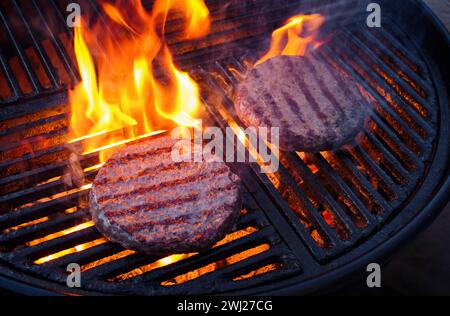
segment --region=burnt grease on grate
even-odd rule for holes
[[[246,187],[244,207],[237,228],[211,250],[201,254],[180,254],[165,258],[151,258],[122,248],[107,241],[93,226],[86,208],[90,185],[100,167],[96,153],[83,157],[80,164],[85,174],[85,184],[80,188],[68,188],[63,177],[70,153],[64,145],[66,141],[68,110],[63,104],[65,98],[47,97],[42,99],[43,109],[0,121],[0,259],[22,270],[61,284],[65,284],[67,264],[75,262],[82,266],[83,289],[97,292],[123,294],[174,294],[224,292],[239,290],[299,275],[309,278],[318,274],[335,258],[340,258],[362,243],[395,216],[420,183],[430,160],[436,131],[435,93],[424,61],[393,37],[402,33],[394,26],[388,26],[391,32],[350,30],[351,35],[342,34],[352,44],[347,47],[339,42],[339,36],[316,53],[333,66],[355,77],[374,99],[374,112],[358,146],[345,148],[337,153],[306,154],[302,153],[281,153],[281,169],[275,174],[265,175],[257,173],[257,166],[242,167],[239,171]],[[45,34],[31,36],[24,28],[16,41],[20,47],[1,46],[0,61],[16,59],[17,75],[8,76],[9,96],[2,97],[2,106],[16,98],[48,88],[48,84],[75,78],[70,50],[70,40],[65,29],[49,24],[52,34],[50,43],[43,41]],[[234,89],[254,60],[238,56],[218,60],[211,68],[205,66],[193,74],[203,83],[205,105],[216,122],[223,127],[235,119],[232,101]],[[259,42],[258,34],[268,34],[267,29],[235,14],[245,32],[233,32],[232,24],[224,21],[205,42],[194,45],[178,45],[178,54],[200,50],[182,57],[199,63],[207,46],[220,46],[230,41]],[[25,70],[30,58],[24,53],[28,47],[32,47],[36,62],[40,62],[44,51],[56,71],[43,63],[33,71],[40,74],[31,75]],[[65,6],[61,2],[47,1],[48,11],[57,20]],[[41,4],[41,0],[19,1],[9,10]],[[176,24],[172,42],[176,42]],[[370,55],[368,47],[377,47]],[[14,90],[14,81],[22,91]],[[275,13],[272,20],[281,20]],[[3,73],[11,70],[3,66]]]

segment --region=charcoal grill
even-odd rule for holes
[[[207,118],[221,127],[240,123],[234,114],[232,100],[235,87],[246,71],[266,47],[272,31],[293,14],[322,12],[329,15],[323,32],[334,36],[314,54],[354,77],[374,99],[375,110],[358,146],[347,147],[337,152],[308,155],[300,153],[281,153],[280,170],[274,174],[261,174],[256,164],[232,166],[241,176],[245,185],[244,206],[236,230],[213,248],[201,254],[181,256],[168,265],[164,259],[133,253],[105,240],[90,222],[86,203],[89,186],[68,189],[62,178],[70,152],[66,146],[68,127],[67,89],[79,80],[71,45],[72,31],[66,27],[65,9],[69,1],[37,0],[11,0],[0,3],[0,286],[15,292],[27,294],[145,294],[150,295],[209,294],[308,294],[329,291],[358,274],[364,273],[368,262],[383,263],[398,246],[409,241],[434,218],[447,202],[450,191],[449,172],[449,34],[426,6],[420,1],[379,1],[383,9],[382,29],[366,27],[366,1],[287,1],[263,0],[241,1],[207,1],[214,18],[212,33],[205,39],[187,43],[177,43],[178,21],[169,22],[169,40],[179,63],[201,84]],[[66,287],[66,266],[75,262],[82,267],[82,288]],[[98,153],[83,156],[81,162],[87,181],[92,181],[98,170]],[[81,5],[94,13],[98,9],[94,2],[88,1]]]

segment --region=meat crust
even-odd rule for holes
[[[255,127],[280,127],[280,149],[287,151],[296,151],[315,152],[339,149],[344,144],[351,143],[364,127],[371,111],[370,103],[361,93],[354,79],[347,77],[326,62],[312,55],[307,57],[299,57],[283,56],[275,57],[255,67],[248,72],[245,79],[238,86],[235,101],[236,112],[245,125]]]
[[[100,232],[112,241],[120,244],[126,248],[152,255],[165,255],[200,251],[208,249],[227,234],[235,225],[241,209],[241,182],[238,176],[234,174],[226,164],[215,162],[174,162],[171,157],[171,150],[177,140],[167,137],[161,137],[130,145],[115,153],[100,170],[94,182],[90,195],[90,210],[93,220]]]

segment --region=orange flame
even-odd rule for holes
[[[317,40],[317,37],[321,27],[325,21],[325,18],[319,14],[313,14],[311,15],[298,15],[290,18],[286,23],[286,24],[273,32],[271,46],[269,50],[256,64],[257,65],[262,63],[271,58],[282,55],[289,56],[304,56],[306,53],[308,48],[311,47],[314,49],[318,48],[323,43]]]
[[[155,16],[163,15],[165,21],[170,10],[173,9],[181,13],[185,16],[185,31],[184,35],[185,39],[193,39],[205,36],[209,33],[211,24],[209,11],[204,1],[205,0],[156,0],[153,9]]]
[[[74,90],[69,92],[72,114],[71,118],[72,142],[83,141],[84,151],[89,152],[154,132],[158,128],[168,128],[173,123],[189,127],[199,127],[199,121],[195,119],[201,105],[199,88],[196,82],[186,73],[177,68],[172,55],[164,40],[165,24],[170,11],[176,12],[186,18],[184,39],[200,38],[209,32],[210,24],[209,12],[203,0],[156,0],[151,12],[147,11],[139,0],[131,1],[121,1],[119,6],[105,3],[101,6],[109,18],[108,26],[112,31],[113,36],[105,38],[105,26],[99,24],[88,28],[84,22],[75,31],[74,43],[76,57],[82,81]],[[100,153],[100,159],[103,163],[108,157]]]

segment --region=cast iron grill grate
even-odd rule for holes
[[[335,153],[328,152],[314,155],[302,153],[282,153],[280,159],[281,167],[279,172],[268,176],[290,208],[285,214],[313,253],[320,260],[326,260],[343,253],[368,236],[395,213],[423,178],[426,162],[430,159],[436,132],[436,98],[430,82],[418,76],[426,70],[425,64],[416,58],[408,59],[408,63],[415,65],[416,70],[408,69],[407,62],[391,54],[391,64],[386,63],[387,53],[382,49],[385,32],[364,30],[360,31],[355,28],[338,35],[332,41],[314,54],[351,76],[355,77],[374,100],[375,111],[357,146],[347,147]],[[253,66],[254,60],[232,58],[218,62],[203,75],[210,78],[207,86],[217,86],[210,91],[223,91],[221,108],[213,101],[208,109],[214,112],[233,113],[233,89],[245,74],[247,68]],[[409,84],[416,84],[416,80],[421,83],[421,96]],[[399,45],[395,48],[405,53],[412,49]],[[368,47],[380,47],[376,56]],[[223,120],[223,115],[216,113],[217,120]],[[403,78],[397,72],[401,68]],[[359,38],[367,39],[365,44]],[[214,100],[222,98],[215,96]]]
[[[86,185],[80,188],[66,188],[63,177],[70,152],[66,146],[69,112],[65,90],[78,79],[71,46],[71,31],[65,27],[65,1],[13,0],[0,4],[0,78],[2,82],[0,116],[0,264],[4,266],[0,274],[52,291],[82,293],[145,294],[256,293],[282,282],[305,284],[351,262],[380,245],[418,215],[437,184],[437,179],[428,180],[432,174],[441,176],[446,167],[448,146],[443,149],[439,142],[443,137],[448,139],[448,130],[443,126],[449,107],[438,91],[441,80],[430,65],[430,61],[411,40],[406,31],[391,18],[386,20],[382,29],[371,30],[361,27],[361,20],[355,18],[350,25],[314,54],[355,78],[374,100],[374,113],[357,146],[344,148],[340,152],[315,154],[285,153],[280,154],[280,169],[276,174],[262,175],[257,165],[233,166],[245,183],[244,207],[236,230],[206,253],[178,255],[171,258],[153,258],[128,251],[104,239],[90,221],[86,204],[90,185],[100,167],[97,152],[84,156],[80,162],[85,172]],[[273,29],[296,12],[299,3],[287,0],[258,7],[263,1],[254,0],[249,10],[232,1],[225,15],[221,1],[208,1],[215,21],[212,34],[202,41],[180,44],[177,40],[179,24],[172,22],[168,37],[180,63],[201,83],[208,118],[223,128],[240,122],[234,115],[232,99],[236,85],[258,56],[254,53],[269,36]],[[69,263],[81,264],[83,285],[81,290],[68,290],[65,285],[67,275],[66,268]],[[27,15],[34,15],[43,23],[40,28],[28,22]],[[89,2],[88,6],[95,12],[96,8]],[[421,201],[412,205],[416,197]]]

